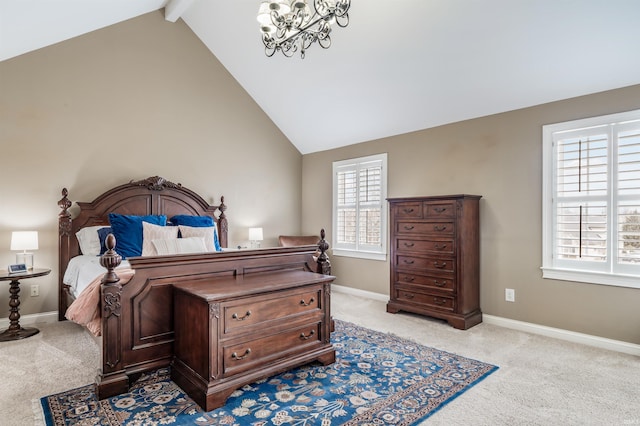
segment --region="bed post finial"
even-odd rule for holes
[[[71,207],[72,203],[67,197],[68,196],[68,192],[67,188],[62,188],[62,198],[58,201],[58,205],[62,211],[59,214],[59,234],[64,235],[69,233],[71,229],[71,214],[68,209]]]
[[[121,280],[114,271],[122,262],[122,258],[115,250],[116,240],[114,234],[108,234],[105,241],[105,245],[107,250],[100,259],[100,264],[108,270],[101,283],[108,285],[117,283]]]
[[[325,252],[328,250],[329,246],[325,239],[325,231],[322,227],[320,234],[320,240],[318,244],[318,248],[320,251],[320,255],[318,256],[317,263],[318,267],[317,272],[327,275],[331,275],[331,265],[328,257]]]
[[[219,233],[220,241],[219,241],[222,248],[228,248],[228,242],[227,238],[228,232],[228,221],[224,212],[228,208],[224,203],[224,196],[221,196],[221,201],[218,209],[220,212],[218,219]]]

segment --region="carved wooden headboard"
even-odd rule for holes
[[[222,247],[228,247],[228,224],[225,212],[224,197],[221,197],[220,205],[216,206],[209,205],[201,196],[179,184],[173,183],[157,175],[143,180],[133,181],[116,187],[107,191],[90,202],[77,202],[81,212],[73,219],[69,210],[73,204],[68,198],[68,191],[65,187],[62,191],[62,199],[57,203],[61,210],[59,216],[59,319],[63,321],[69,297],[66,285],[62,282],[64,274],[70,259],[80,254],[80,249],[75,233],[83,227],[99,225],[109,225],[108,214],[113,213],[132,215],[165,215],[169,218],[175,215],[182,214],[213,217],[218,226],[219,242]]]

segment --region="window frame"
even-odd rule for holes
[[[365,259],[386,261],[387,255],[387,208],[386,204],[387,192],[387,153],[381,153],[367,156],[335,161],[332,166],[333,180],[332,225],[332,239],[333,243],[332,254],[336,256],[352,257]],[[380,231],[381,246],[377,251],[370,248],[364,248],[359,246],[359,239],[356,233],[356,243],[351,247],[339,244],[337,236],[338,230],[338,170],[343,171],[350,168],[358,172],[365,163],[370,163],[373,162],[381,162],[381,183],[380,206]],[[356,194],[356,204],[359,204],[360,193],[359,188]],[[356,213],[356,229],[359,229],[359,215]]]
[[[542,278],[625,287],[640,288],[640,265],[617,264],[618,236],[618,203],[628,198],[628,196],[618,194],[617,182],[618,162],[618,150],[617,135],[630,127],[640,127],[640,110],[626,112],[547,125],[543,125],[543,198],[542,202],[543,228]],[[608,142],[607,147],[607,188],[606,192],[607,212],[607,260],[602,268],[586,262],[581,266],[577,262],[558,259],[554,256],[556,231],[555,206],[557,183],[557,151],[555,145],[555,135],[583,133],[585,136],[597,129],[606,129]]]

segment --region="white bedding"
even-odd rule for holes
[[[98,276],[107,272],[107,269],[100,265],[100,256],[86,255],[80,255],[71,259],[63,277],[63,283],[71,286],[71,294],[77,298],[80,293]],[[130,268],[128,260],[124,260],[116,270],[123,268]]]

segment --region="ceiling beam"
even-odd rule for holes
[[[194,0],[169,0],[165,8],[165,20],[172,22],[174,22],[181,17],[184,12],[196,1]]]

